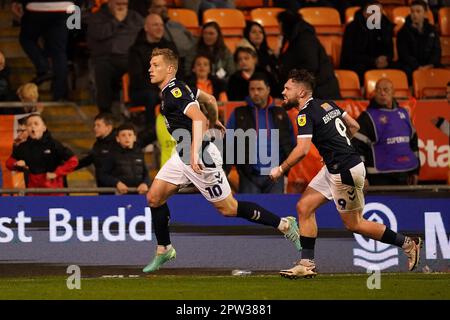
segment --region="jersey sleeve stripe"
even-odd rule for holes
[[[199,106],[197,101],[192,101],[194,102],[190,102],[185,108],[183,112],[185,114],[186,114],[189,108],[193,105],[197,105],[198,108]]]
[[[311,134],[305,134],[301,135],[297,135],[298,138],[311,138],[314,136]]]

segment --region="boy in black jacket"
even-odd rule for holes
[[[148,186],[150,183],[148,172],[144,159],[143,153],[136,145],[136,132],[132,124],[123,124],[117,129],[116,140],[118,144],[113,149],[109,156],[104,159],[99,175],[99,179],[103,186],[112,187],[116,187],[119,194],[127,194],[129,187],[137,187],[138,194],[145,194],[148,190]]]
[[[99,178],[99,174],[101,170],[101,166],[103,165],[103,160],[108,157],[110,153],[112,148],[116,145],[115,133],[113,128],[114,120],[112,113],[100,113],[95,117],[94,122],[94,129],[96,140],[92,148],[87,155],[80,159],[79,163],[76,170],[83,168],[92,164],[94,164],[95,169],[96,181],[98,187],[107,187],[103,185]]]

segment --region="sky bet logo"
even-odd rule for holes
[[[61,208],[49,208],[49,242],[65,242],[70,240],[75,236],[81,242],[98,242],[100,239],[100,230],[104,240],[112,242],[126,241],[126,209],[119,206],[117,215],[110,216],[104,220],[100,229],[99,217],[92,216],[90,219],[91,230],[85,230],[85,218],[81,217],[77,217],[73,219],[71,214],[67,209]],[[15,236],[13,230],[16,227],[10,227],[13,222],[17,225],[17,235],[18,241],[28,243],[33,241],[32,236],[28,235],[26,228],[32,221],[31,217],[26,217],[24,211],[20,211],[15,219],[4,217],[0,218],[0,243],[8,243],[14,241]],[[149,207],[145,207],[145,215],[138,215],[132,218],[128,225],[128,233],[131,238],[136,241],[151,241],[152,236],[151,229],[151,212]],[[143,224],[143,234],[138,233],[137,228]],[[75,220],[75,227],[70,224],[70,220]]]

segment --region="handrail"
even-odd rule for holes
[[[99,194],[106,193],[116,193],[118,189],[105,187],[100,188],[94,187],[88,188],[18,188],[0,189],[0,194],[16,194],[23,195],[31,193],[33,194],[72,193],[82,194],[99,193]],[[450,192],[450,185],[418,185],[416,186],[369,186],[368,192],[431,192],[437,193],[440,192]],[[179,193],[190,193],[195,189],[191,188],[181,189]],[[130,188],[127,190],[131,193],[136,193],[138,188]]]
[[[0,108],[13,108],[32,107],[37,105],[35,104],[38,104],[44,107],[54,107],[67,106],[75,108],[76,111],[83,121],[87,121],[88,117],[81,111],[80,106],[76,103],[71,101],[53,102],[40,102],[42,101],[36,102],[25,102],[11,101],[8,101],[4,102],[0,102]]]

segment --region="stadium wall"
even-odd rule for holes
[[[153,255],[156,243],[151,231],[151,211],[146,206],[145,196],[47,197],[0,197],[0,264],[13,263],[36,263],[62,265],[76,264],[81,265],[141,266],[146,264]],[[166,266],[170,268],[198,268],[276,270],[288,267],[299,257],[294,247],[278,233],[270,228],[257,226],[242,219],[223,218],[200,194],[188,195],[176,195],[168,201],[171,212],[172,241],[177,250],[177,259]],[[366,197],[365,218],[387,224],[391,229],[410,234],[420,234],[426,241],[421,253],[423,260],[418,270],[450,271],[450,193],[431,195],[370,195]],[[399,249],[345,231],[333,203],[328,203],[319,210],[316,215],[319,228],[319,237],[316,247],[316,259],[321,272],[366,272],[367,268],[396,272],[406,271],[406,259]],[[257,202],[281,216],[296,215],[295,208],[299,195],[238,195],[238,199]]]

